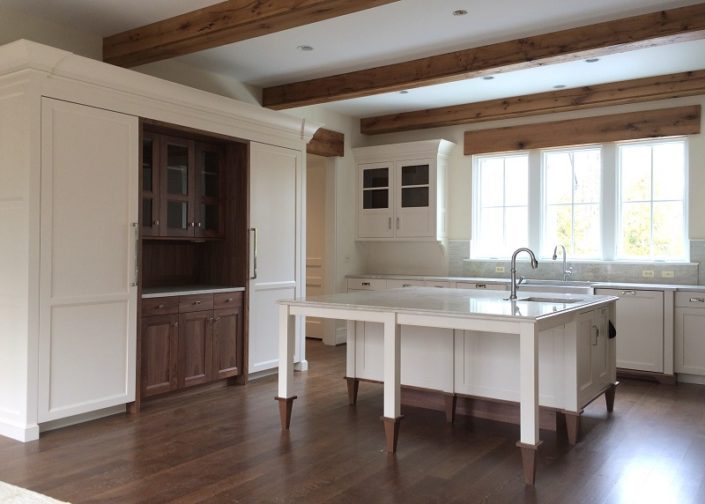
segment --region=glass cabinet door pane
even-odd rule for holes
[[[218,204],[202,204],[200,209],[202,218],[202,226],[208,231],[218,232],[220,223],[220,208]]]
[[[363,188],[389,187],[389,168],[377,168],[375,169],[367,169],[363,171]]]
[[[364,190],[363,195],[363,209],[385,209],[389,207],[388,198],[388,189],[376,189],[374,190]]]
[[[142,187],[144,192],[153,192],[154,188],[153,180],[154,176],[153,142],[152,138],[144,138],[142,146]]]
[[[218,152],[208,151],[202,151],[202,158],[201,174],[200,187],[200,195],[203,197],[211,197],[215,198],[219,197],[219,179],[220,157]]]
[[[178,145],[167,145],[167,193],[175,195],[188,195],[188,189],[189,151],[187,147]]]
[[[142,198],[142,220],[144,227],[151,227],[154,223],[154,218],[155,212],[153,207],[154,205],[154,200],[151,198]]]
[[[402,188],[401,207],[429,207],[429,187],[414,187],[412,188]]]
[[[402,186],[423,185],[429,185],[429,165],[415,165],[413,166],[402,166],[401,182]]]
[[[186,230],[188,227],[188,202],[169,201],[167,205],[167,227],[173,229]]]

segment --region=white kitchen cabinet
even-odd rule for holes
[[[432,140],[398,144],[356,148],[354,152],[358,167],[357,224],[357,240],[442,240],[447,234],[446,193],[448,155],[455,144],[444,140]]]
[[[624,369],[660,373],[664,373],[664,293],[660,291],[627,289],[606,289],[600,288],[595,290],[595,294],[618,296],[617,309],[616,341],[617,349],[617,367]]]
[[[39,366],[39,423],[135,401],[137,279],[136,275],[137,207],[138,118],[105,110],[44,98],[42,104],[41,236]]]
[[[249,341],[249,373],[255,373],[279,367],[277,300],[296,297],[300,289],[299,279],[300,275],[297,248],[297,236],[300,236],[300,210],[297,199],[297,188],[301,182],[302,160],[300,151],[252,142],[250,149],[251,162],[250,181],[250,235],[251,253],[249,290],[250,294]]]
[[[277,233],[276,244],[260,242],[260,274],[249,308],[256,320],[276,320],[275,299],[303,292],[304,227],[301,206],[290,207],[305,200],[304,181],[297,175],[292,186],[291,170],[284,173],[279,162],[302,171],[302,153],[317,127],[308,121],[183,86],[21,39],[0,47],[0,216],[0,369],[0,435],[23,441],[37,440],[40,430],[125,410],[125,404],[133,400],[136,379],[135,358],[136,249],[139,165],[139,120],[145,119],[251,142],[250,174],[256,178],[271,168],[276,171],[258,191],[252,212],[256,220],[264,207],[279,209],[276,219],[286,223],[286,228],[268,228]],[[305,364],[303,349],[296,358]],[[287,257],[278,250],[284,243]],[[257,334],[269,328],[257,326]]]
[[[705,376],[705,292],[691,292],[683,291],[676,293],[675,324],[675,372],[680,373]]]

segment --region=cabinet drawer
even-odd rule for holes
[[[382,290],[387,288],[387,281],[383,279],[361,279],[353,278],[347,280],[347,286],[348,290]]]
[[[146,316],[170,314],[174,314],[178,313],[179,307],[179,302],[177,297],[164,297],[162,298],[150,298],[142,300],[142,316]]]
[[[243,292],[227,292],[225,293],[218,293],[213,295],[213,299],[214,309],[222,308],[237,307],[242,305]]]
[[[179,297],[179,312],[182,313],[192,312],[213,309],[213,294],[203,294],[197,295],[183,296]]]
[[[676,292],[675,299],[675,305],[678,307],[703,308],[705,309],[705,292]]]

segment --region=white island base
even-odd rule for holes
[[[577,436],[577,420],[584,406],[606,391],[610,410],[616,381],[616,350],[614,340],[609,338],[609,321],[615,322],[615,296],[551,295],[524,292],[517,301],[504,300],[505,293],[419,287],[368,292],[355,292],[280,302],[280,357],[278,397],[282,429],[289,429],[293,400],[293,370],[294,328],[296,315],[348,320],[347,374],[350,398],[353,404],[358,380],[382,381],[384,385],[383,419],[388,453],[395,453],[398,441],[402,384],[442,392],[448,395],[452,406],[455,396],[462,395],[520,402],[520,447],[522,455],[524,480],[528,484],[534,484],[536,451],[539,445],[539,405],[549,407],[575,420],[568,422],[568,432],[573,442]]]

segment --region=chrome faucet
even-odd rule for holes
[[[557,259],[557,251],[559,246],[561,247],[562,251],[562,256],[563,260],[562,264],[563,276],[563,282],[567,281],[568,277],[573,274],[573,270],[572,266],[567,268],[567,258],[566,249],[563,245],[556,245],[554,248],[552,259],[555,260]]]
[[[518,248],[513,254],[511,260],[511,269],[510,278],[511,292],[509,298],[511,300],[516,300],[517,298],[516,292],[518,283],[516,277],[516,259],[517,255],[521,252],[526,252],[530,255],[531,261],[531,265],[532,269],[536,269],[538,266],[538,262],[533,252],[528,248]]]

